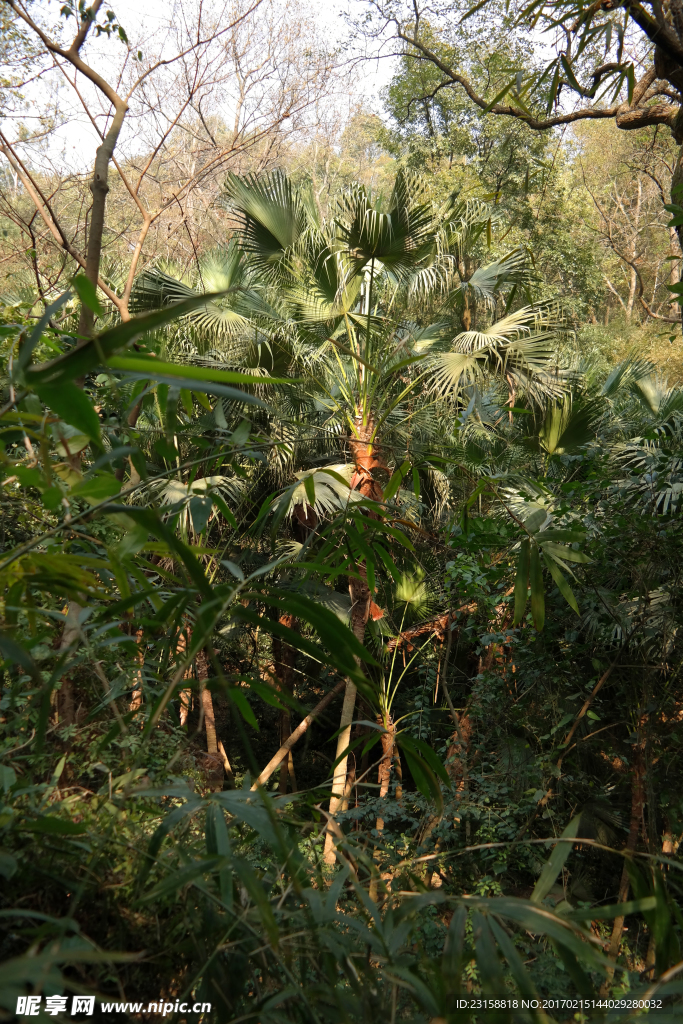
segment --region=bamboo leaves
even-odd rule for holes
[[[513,624],[518,625],[523,619],[530,589],[532,619],[536,629],[541,631],[545,623],[545,592],[543,580],[543,564],[547,568],[560,593],[575,612],[579,613],[578,603],[562,569],[574,575],[566,562],[586,564],[592,560],[585,554],[569,544],[583,540],[583,534],[577,531],[558,529],[540,529],[548,517],[545,509],[539,509],[522,522],[527,534],[520,540],[514,589],[514,611]],[[571,542],[561,544],[560,540]]]

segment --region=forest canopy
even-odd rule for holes
[[[0,151],[0,590],[0,876],[0,1019],[308,1022],[629,1021],[644,1013],[673,1021],[681,1013],[683,782],[679,629],[683,551],[682,163],[683,11],[672,3],[435,3],[359,0],[344,17],[290,0],[180,1],[169,11],[2,0]]]

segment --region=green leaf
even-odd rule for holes
[[[513,625],[517,625],[522,621],[526,607],[528,590],[530,557],[530,539],[524,538],[520,544],[520,551],[515,582],[514,599],[514,612]]]
[[[648,911],[656,909],[657,901],[656,896],[648,896],[642,898],[604,907],[583,908],[569,912],[566,916],[573,920],[609,920],[614,918]]]
[[[257,720],[246,696],[240,688],[236,687],[231,687],[227,692],[227,696],[236,706],[242,716],[248,724],[252,726],[255,731],[259,732],[259,726]]]
[[[543,542],[543,533],[537,538],[538,542],[542,547],[543,551],[555,557],[561,558],[562,560],[585,564],[590,563],[593,559],[581,552],[577,551],[572,548],[550,542]]]
[[[547,512],[543,509],[536,509],[524,522],[524,528],[531,534],[537,533],[547,518]]]
[[[83,389],[70,381],[65,380],[58,385],[39,384],[34,387],[42,402],[55,412],[63,421],[75,427],[92,440],[100,444],[100,423],[98,415]]]
[[[494,106],[500,102],[500,100],[504,98],[516,82],[516,77],[509,81],[507,85],[491,100],[483,110],[483,113],[487,113],[491,111]]]
[[[82,498],[94,505],[120,493],[121,485],[112,474],[100,474],[94,477],[86,479],[70,489],[70,496]]]
[[[16,782],[16,774],[13,768],[8,765],[0,765],[0,786],[5,794],[9,791]]]
[[[538,546],[535,542],[531,542],[530,553],[529,575],[531,592],[531,612],[535,627],[539,631],[543,630],[545,619],[545,599],[541,560]]]
[[[206,304],[210,300],[226,294],[222,292],[215,295],[196,296],[163,309],[154,311],[118,324],[81,343],[71,350],[46,363],[29,367],[26,372],[26,379],[30,386],[40,383],[56,383],[77,378],[104,364],[114,353],[122,349],[135,339],[160,327]]]
[[[545,864],[530,898],[533,903],[541,903],[550,891],[562,869],[571,851],[573,844],[569,842],[561,842],[555,846],[549,858]],[[580,814],[573,817],[561,835],[561,839],[572,839],[577,836],[581,818]]]
[[[74,289],[77,293],[82,304],[99,316],[103,315],[104,311],[97,295],[97,288],[84,274],[80,273],[72,279],[71,283]]]
[[[84,826],[68,820],[62,819],[52,816],[41,816],[37,820],[21,825],[21,828],[26,831],[58,835],[83,835],[86,831]]]
[[[276,378],[226,370],[164,362],[154,358],[139,356],[111,356],[106,363],[114,369],[142,374],[149,378],[156,379],[161,375],[204,381],[221,382],[242,385],[257,384],[261,386],[269,384],[286,384],[301,383],[297,378]]]
[[[410,463],[406,460],[392,475],[384,491],[384,500],[388,502],[393,498],[400,488],[402,483],[410,468]]]
[[[568,82],[572,90],[581,94],[581,87],[576,78],[573,69],[565,54],[561,54],[560,59],[563,69],[567,77]]]
[[[188,417],[192,417],[194,412],[192,396],[192,392],[184,388],[182,388],[180,392],[180,396],[183,407]]]
[[[548,569],[560,592],[572,609],[579,615],[579,607],[571,588],[556,562],[546,557],[544,551],[544,560]]]
[[[312,508],[315,504],[315,484],[313,474],[304,477],[304,484],[306,496],[308,503]]]
[[[61,295],[52,303],[48,305],[43,315],[35,326],[26,340],[20,346],[19,354],[16,363],[16,368],[21,371],[24,371],[30,360],[32,354],[36,346],[40,340],[50,320],[69,299],[71,297],[71,293],[67,291]]]
[[[179,456],[179,453],[175,445],[165,438],[161,438],[153,443],[154,450],[164,459],[174,465]]]
[[[15,874],[18,869],[18,864],[16,858],[5,851],[0,851],[0,875],[1,875],[8,880]]]

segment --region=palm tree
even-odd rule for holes
[[[435,408],[445,402],[451,413],[461,405],[463,388],[483,389],[493,380],[504,383],[511,406],[521,392],[534,403],[562,393],[562,383],[552,371],[557,331],[557,312],[549,306],[511,310],[517,292],[528,293],[530,281],[527,254],[519,249],[474,270],[472,248],[492,227],[491,210],[483,203],[463,203],[453,196],[441,209],[429,202],[423,183],[412,173],[400,171],[389,199],[374,197],[362,186],[353,186],[339,197],[332,216],[323,222],[306,188],[296,189],[283,173],[243,177],[229,175],[224,194],[240,224],[230,252],[240,254],[240,312],[255,337],[267,339],[272,351],[289,352],[291,370],[305,379],[309,410],[320,433],[351,455],[350,487],[368,506],[373,518],[372,503],[382,502],[392,460],[400,467],[420,421],[433,419]],[[362,556],[349,579],[352,630],[363,643],[368,620],[382,618]],[[347,752],[356,699],[356,685],[348,680],[342,709],[330,808],[332,815],[341,807],[346,777]],[[174,294],[169,280],[156,277],[145,284],[147,297]],[[334,863],[332,839],[328,836],[325,859]],[[311,505],[307,491],[301,505]]]

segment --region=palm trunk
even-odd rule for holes
[[[365,423],[359,415],[356,419],[354,435],[349,442],[354,457],[355,471],[351,484],[352,489],[358,489],[365,497],[381,501],[383,497],[382,489],[372,476],[372,470],[379,467],[386,468],[378,457],[371,439],[374,431],[374,422],[371,415]],[[348,756],[341,757],[349,744],[357,691],[355,684],[348,679],[342,709],[335,761],[339,761],[334,770],[329,812],[332,817],[342,808],[346,787]],[[366,623],[371,615],[375,619],[381,618],[384,612],[373,602],[363,565],[358,568],[360,577],[349,579],[349,590],[352,602],[351,623],[353,633],[360,642],[364,643]],[[325,863],[331,866],[335,863],[335,839],[329,830],[326,836],[324,855]]]

